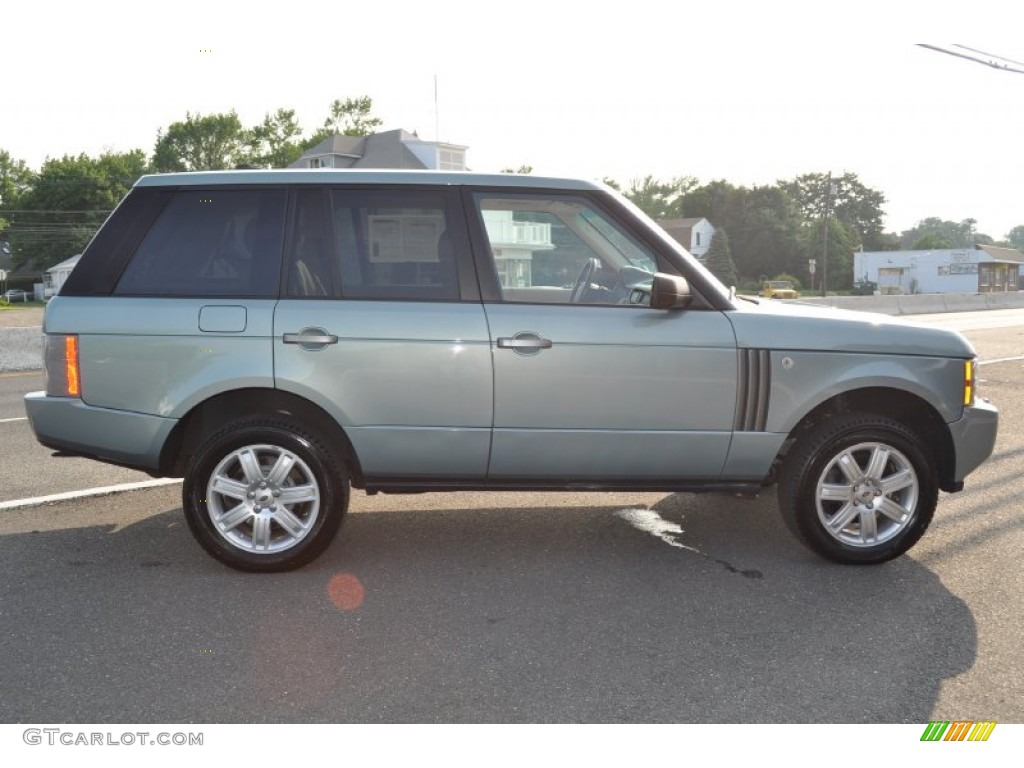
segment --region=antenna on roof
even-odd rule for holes
[[[438,78],[436,74],[434,76],[434,96],[435,118],[435,141],[440,142],[439,129],[439,118],[438,95]]]

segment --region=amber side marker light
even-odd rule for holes
[[[973,405],[974,401],[975,360],[967,360],[964,364],[964,405],[967,406]]]
[[[79,369],[78,338],[77,336],[70,335],[65,337],[65,361],[66,391],[68,396],[75,397],[79,397],[81,393],[81,387]]]

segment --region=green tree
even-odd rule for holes
[[[186,120],[170,124],[166,131],[159,130],[153,156],[153,167],[159,172],[217,170],[233,168],[245,158],[247,136],[236,113],[232,112],[206,115],[186,113]]]
[[[855,173],[847,172],[838,177],[820,173],[805,174],[788,181],[780,181],[779,186],[787,192],[806,221],[822,221],[827,206],[829,216],[843,223],[858,240],[857,244],[867,250],[884,250],[883,225],[885,197],[882,192],[870,188],[863,184]]]
[[[704,217],[717,226],[728,226],[727,222],[735,218],[738,209],[742,204],[741,199],[745,190],[724,180],[715,180],[687,191],[680,199],[678,209],[681,217]]]
[[[262,123],[247,131],[244,140],[246,147],[241,159],[244,164],[264,168],[285,168],[300,157],[303,151],[303,146],[301,138],[302,130],[296,119],[294,110],[278,108],[274,113],[267,113]]]
[[[335,100],[330,106],[329,115],[323,127],[331,129],[333,133],[338,133],[348,136],[369,136],[383,123],[382,119],[372,115],[372,99],[367,95],[355,98],[348,98],[343,101]]]
[[[723,180],[717,180],[690,191],[681,198],[679,208],[684,217],[706,217],[717,229],[722,228],[728,230],[731,253],[741,282],[755,282],[765,275],[802,270],[806,265],[802,240],[803,218],[785,191],[775,186],[755,187],[751,189],[735,186]]]
[[[624,190],[623,194],[650,217],[656,220],[678,216],[678,201],[689,191],[697,185],[697,180],[692,177],[677,177],[666,181],[656,180],[651,174],[643,178],[632,179],[628,188]]]
[[[820,282],[827,275],[827,288],[834,291],[851,289],[853,281],[853,254],[859,244],[858,233],[841,221],[830,216],[828,220],[828,238],[826,246],[824,237],[825,229],[823,221],[809,223],[802,231],[802,239],[805,258],[815,259],[816,267],[815,279]],[[804,275],[807,271],[806,261],[796,273]]]
[[[896,251],[901,250],[900,236],[896,233],[890,232],[886,232],[879,236],[875,245],[875,250],[880,251]],[[864,250],[868,250],[865,246]]]
[[[987,235],[976,233],[975,226],[977,222],[974,218],[965,219],[959,222],[945,220],[935,217],[930,217],[920,221],[914,228],[903,231],[900,236],[902,248],[911,248],[927,235],[934,235],[944,241],[948,242],[947,248],[971,248],[977,243],[992,242],[992,238]]]
[[[1019,250],[1024,250],[1024,225],[1017,225],[1005,236],[1010,246]]]
[[[384,123],[382,119],[372,115],[372,99],[366,95],[354,98],[337,99],[331,103],[328,115],[322,126],[301,143],[303,152],[329,137],[338,134],[349,136],[368,136]]]
[[[935,232],[929,232],[924,235],[911,246],[911,250],[937,250],[954,248],[952,243],[944,236]]]
[[[14,160],[6,150],[0,150],[0,210],[10,210],[17,209],[20,196],[30,189],[34,181],[35,175],[22,160]]]
[[[730,250],[728,237],[724,228],[720,228],[715,231],[710,247],[704,258],[704,265],[726,286],[734,286],[737,282],[736,268]]]
[[[98,227],[141,175],[150,171],[144,151],[137,149],[124,153],[105,153],[95,159],[84,154],[47,159],[29,189],[20,195],[18,215],[12,215],[8,231],[12,248],[12,259],[16,268],[32,263],[39,272],[81,251]]]

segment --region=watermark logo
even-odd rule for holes
[[[921,737],[920,741],[987,741],[997,724],[995,721],[930,721]]]

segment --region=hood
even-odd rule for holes
[[[736,310],[726,313],[733,325],[739,347],[755,348],[950,357],[967,359],[975,356],[974,349],[964,337],[955,331],[917,324],[887,315],[830,308],[807,304],[794,304],[762,299],[757,304],[737,299]]]

